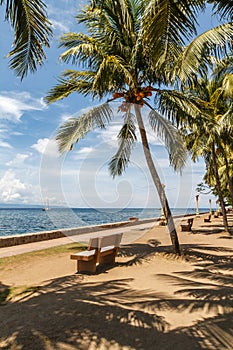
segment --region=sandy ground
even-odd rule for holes
[[[221,218],[212,219],[210,223],[204,223],[203,217],[195,218],[192,232],[181,232],[178,224],[177,228],[183,256],[177,257],[172,253],[170,239],[166,227],[158,226],[148,229],[134,229],[129,232],[130,238],[124,233],[123,242],[115,266],[98,272],[94,275],[86,275],[76,274],[76,262],[69,259],[69,255],[63,253],[53,258],[49,257],[37,258],[28,267],[23,261],[13,268],[9,266],[0,273],[0,288],[7,291],[8,287],[28,285],[28,293],[19,295],[16,299],[5,302],[0,306],[0,349],[24,350],[97,350],[129,350],[154,350],[183,349],[187,350],[206,349],[210,350],[233,349],[233,236],[226,235],[223,230]],[[229,220],[233,225],[233,217],[229,214]],[[132,242],[132,235],[138,238]]]

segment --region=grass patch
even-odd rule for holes
[[[83,243],[71,243],[69,244],[52,247],[45,249],[30,252],[12,256],[1,258],[0,259],[0,272],[10,267],[9,266],[13,267],[12,268],[17,265],[24,264],[22,265],[29,264],[34,259],[36,258],[43,259],[43,257],[47,257],[50,256],[51,258],[56,255],[61,254],[81,251],[86,249],[87,245]]]
[[[39,291],[40,287],[41,286],[30,286],[32,287],[24,286],[18,286],[16,287],[5,287],[5,288],[0,290],[0,306],[5,303],[11,301],[16,298],[18,299],[16,300],[22,299],[26,297],[28,297]]]
[[[5,273],[16,268],[28,266],[36,259],[38,260],[49,257],[53,258],[53,256],[68,254],[84,250],[88,247],[85,243],[71,243],[69,244],[52,247],[45,249],[39,250],[8,257],[0,258],[0,273],[5,271]],[[0,305],[2,305],[9,301],[22,299],[31,295],[35,293],[39,290],[40,286],[9,286],[2,284],[0,279]]]

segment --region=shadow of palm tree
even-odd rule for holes
[[[178,273],[160,275],[156,276],[177,287],[176,293],[172,296],[149,290],[137,290],[132,287],[132,279],[124,279],[110,280],[106,282],[93,282],[84,276],[78,275],[68,276],[48,281],[46,285],[32,289],[28,295],[22,294],[17,296],[17,301],[11,301],[0,307],[0,348],[6,350],[30,349],[37,350],[57,349],[82,350],[106,349],[166,350],[177,349],[186,348],[190,350],[207,349],[230,349],[229,345],[232,339],[232,303],[233,287],[232,275],[228,272],[232,270],[232,249],[218,247],[214,248],[207,245],[190,245],[182,245],[185,259],[189,259],[197,267],[193,272],[185,271]],[[120,251],[122,256],[130,259],[118,266],[129,266],[133,264],[138,264],[156,254],[173,257],[170,246],[159,246],[159,241],[153,240],[145,244],[132,244],[122,247]],[[169,310],[181,313],[185,311],[190,313],[205,309],[219,313],[214,319],[197,322],[189,327],[182,327],[169,331],[169,325],[165,318],[161,316],[163,310]]]
[[[39,290],[34,295],[27,299],[23,298],[15,302],[2,306],[0,315],[1,329],[1,339],[0,343],[1,349],[31,349],[35,350],[49,349],[103,349],[122,349],[126,347],[133,349],[152,349],[159,348],[160,341],[164,343],[164,337],[168,328],[168,324],[165,319],[150,310],[146,305],[155,303],[164,296],[154,292],[146,291],[139,291],[129,288],[129,279],[95,283],[90,283],[83,281],[81,276],[77,275],[54,280],[50,282]],[[184,340],[185,336],[180,336]]]
[[[0,305],[6,301],[10,293],[10,287],[1,283],[1,280],[0,283]]]
[[[223,316],[221,315],[211,318],[202,320],[192,327],[184,328],[182,332],[191,337],[197,339],[197,341],[201,347],[201,349],[205,349],[207,350],[211,349],[226,350],[232,350],[233,338],[233,326],[232,328],[233,313],[230,313]]]

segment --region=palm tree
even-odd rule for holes
[[[14,30],[14,38],[13,49],[9,52],[8,57],[11,57],[10,64],[10,68],[14,69],[17,75],[22,79],[27,75],[28,71],[32,72],[36,71],[38,65],[42,65],[42,64],[46,57],[43,47],[49,47],[49,38],[52,34],[51,25],[47,17],[46,10],[46,4],[41,0],[0,0],[0,5],[5,5],[5,19],[10,22]],[[204,8],[206,3],[213,4],[213,10],[223,18],[228,18],[232,20],[233,13],[232,0],[195,0],[191,8],[191,12],[196,7]],[[99,3],[103,3],[103,1],[93,1],[93,7]],[[163,7],[169,9],[169,2]],[[180,12],[180,19],[185,19]],[[195,17],[195,10],[193,13],[192,21]],[[187,6],[183,6],[185,12],[187,10]],[[191,22],[186,22],[186,24],[192,25]],[[153,1],[151,1],[151,7],[153,7]],[[188,15],[191,15],[190,8]],[[182,7],[181,3],[180,10]]]
[[[220,63],[216,61],[216,65],[211,78],[208,73],[197,81],[193,86],[185,89],[184,93],[196,99],[196,102],[199,106],[201,113],[199,118],[188,127],[186,123],[183,129],[188,149],[191,151],[193,160],[195,160],[200,156],[204,157],[206,164],[207,173],[205,177],[209,185],[213,186],[213,175],[216,184],[216,188],[223,214],[224,225],[226,232],[229,232],[223,192],[224,187],[220,177],[219,169],[224,161],[227,172],[227,177],[230,192],[232,188],[232,180],[230,179],[228,159],[227,154],[227,150],[232,149],[233,144],[232,129],[233,125],[232,114],[232,100],[233,88],[231,83],[232,79],[232,74],[218,74],[227,71],[219,68],[223,66],[223,59]],[[202,119],[202,114],[206,114],[207,109],[209,115],[209,119]]]
[[[11,57],[10,64],[10,68],[14,69],[17,75],[22,79],[27,75],[28,71],[34,72],[37,68],[37,65],[41,65],[46,56],[43,47],[49,47],[49,38],[52,34],[51,25],[46,14],[46,6],[42,0],[0,0],[0,5],[5,5],[5,19],[9,21],[14,30],[14,36],[13,49],[9,52],[8,57]]]
[[[62,125],[57,136],[60,153],[71,150],[76,142],[96,127],[105,128],[113,116],[109,101],[119,99],[121,103],[119,109],[123,114],[123,125],[118,136],[119,142],[119,148],[109,165],[112,176],[121,175],[129,163],[132,147],[136,141],[135,122],[137,122],[146,159],[153,181],[157,189],[168,226],[172,242],[176,253],[180,254],[180,249],[177,234],[165,192],[153,162],[142,115],[142,107],[146,105],[150,108],[149,122],[153,130],[163,137],[168,150],[171,163],[176,170],[181,169],[185,161],[185,150],[176,128],[156,111],[149,103],[149,98],[153,93],[157,94],[168,93],[176,100],[187,107],[187,114],[192,118],[201,113],[195,103],[183,95],[166,89],[162,90],[158,87],[151,87],[165,85],[174,80],[171,72],[177,57],[181,57],[185,43],[196,32],[195,23],[199,2],[188,3],[184,1],[175,2],[171,6],[170,1],[109,0],[103,1],[97,0],[92,2],[90,6],[85,7],[77,17],[78,22],[85,25],[88,33],[68,33],[61,38],[61,46],[67,49],[60,57],[64,62],[82,65],[85,70],[66,70],[62,75],[57,86],[51,89],[47,96],[46,100],[50,103],[66,97],[73,92],[78,92],[85,96],[90,95],[101,100],[106,96],[113,94],[111,99],[78,118],[72,118]],[[196,65],[203,51],[220,43],[224,46],[230,37],[227,33],[233,33],[232,27],[228,26],[229,31],[222,37],[227,25],[223,25],[216,30],[216,35],[209,38],[199,39],[198,54],[193,61]],[[182,64],[183,71],[187,72],[183,59]]]
[[[232,0],[210,0],[207,2],[214,5],[213,9],[216,13],[220,14],[222,18],[229,18],[231,21],[233,16],[233,11]]]

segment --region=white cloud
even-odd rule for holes
[[[114,148],[117,144],[117,136],[121,128],[122,124],[121,124],[117,122],[116,123],[110,124],[106,129],[97,131],[98,136],[101,140],[101,142],[103,142],[111,146],[114,146]]]
[[[17,154],[15,157],[15,158],[5,164],[8,166],[15,167],[21,166],[24,162],[29,156],[28,154]]]
[[[77,8],[71,5],[70,1],[66,2],[62,0],[62,7],[59,7],[59,3],[51,0],[47,7],[47,11],[49,18],[49,19],[54,26],[54,31],[55,35],[60,35],[60,34],[68,32],[75,28],[76,22],[74,17],[76,12]]]
[[[0,202],[9,203],[14,203],[37,204],[41,202],[41,198],[40,187],[37,185],[33,185],[22,180],[18,176],[14,171],[8,169],[0,179]]]
[[[46,108],[47,108],[45,104],[42,99],[38,99],[34,98],[27,92],[1,91],[0,94],[0,118],[14,122],[19,122],[21,117],[24,113],[24,112],[32,110],[42,110]]]
[[[12,146],[8,143],[0,140],[0,147],[7,148],[12,148]]]
[[[58,150],[56,141],[52,139],[45,138],[43,139],[38,139],[37,143],[34,144],[30,147],[36,150],[38,152],[44,155],[46,155],[52,157],[58,157]]]
[[[11,171],[7,171],[4,175],[0,180],[0,201],[5,202],[10,202],[15,200],[16,199],[20,199],[22,196],[22,192],[25,191],[25,184],[20,181],[20,180],[16,178],[15,173]]]
[[[51,19],[51,21],[53,25],[54,29],[58,30],[63,33],[64,33],[69,31],[69,27],[66,25],[62,23],[61,22],[54,19]]]
[[[79,149],[75,154],[73,158],[76,159],[81,159],[86,158],[89,154],[90,156],[91,152],[94,152],[95,148],[93,147],[83,147]]]
[[[60,123],[62,124],[69,120],[69,119],[73,117],[74,116],[67,114],[63,114],[65,115],[61,115],[60,119]]]

